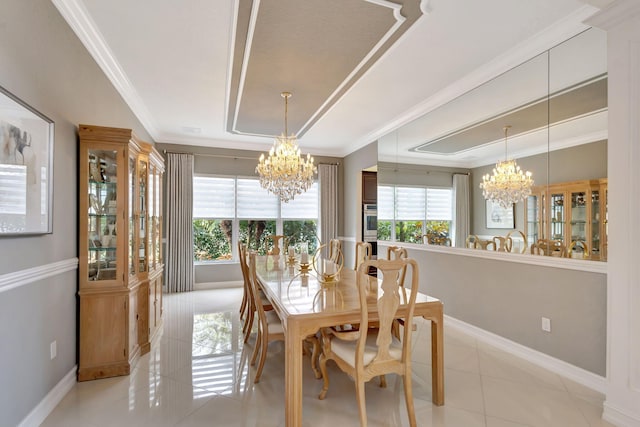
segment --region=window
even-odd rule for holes
[[[207,177],[195,176],[193,183],[193,215],[194,261],[228,260],[232,258],[233,225],[235,216],[235,178]]]
[[[410,243],[424,243],[426,239],[431,243],[441,244],[449,239],[452,223],[452,188],[438,188],[399,186],[389,186],[379,185],[378,190],[378,239],[383,240]]]
[[[194,187],[194,206],[193,219],[194,243],[194,260],[207,262],[228,260],[232,259],[238,241],[246,242],[250,249],[256,250],[261,254],[266,253],[266,238],[271,235],[282,234],[289,238],[289,245],[307,241],[312,252],[317,246],[318,198],[318,184],[314,183],[309,190],[288,203],[281,203],[277,197],[262,188],[257,179],[233,177],[195,176],[193,181]]]

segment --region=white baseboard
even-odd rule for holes
[[[477,339],[553,372],[601,393],[606,394],[606,378],[593,373],[561,360],[525,346],[452,317],[445,315],[445,324],[470,335]]]
[[[228,281],[226,282],[210,282],[196,283],[194,286],[194,290],[209,290],[213,289],[232,288],[243,287],[243,281]]]
[[[602,418],[606,421],[615,425],[619,427],[640,427],[640,418],[637,417],[637,415],[632,415],[610,404],[605,400],[603,406],[604,408]]]
[[[49,392],[45,397],[23,420],[17,427],[36,427],[40,425],[67,394],[74,386],[76,382],[77,365],[74,366]]]

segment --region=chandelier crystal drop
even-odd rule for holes
[[[294,199],[296,195],[300,194],[308,190],[314,182],[314,176],[317,171],[313,158],[308,153],[306,158],[302,158],[295,135],[288,135],[287,128],[288,100],[292,94],[288,92],[282,92],[281,96],[285,99],[285,129],[283,134],[277,137],[267,157],[262,153],[255,171],[259,174],[260,183],[263,188],[278,196],[283,203]]]
[[[507,208],[518,202],[523,200],[531,194],[531,189],[534,183],[531,172],[523,172],[517,164],[515,160],[509,160],[507,156],[507,134],[510,126],[504,126],[505,140],[505,161],[498,161],[493,171],[492,175],[487,174],[483,176],[483,182],[479,184],[483,192],[484,198],[499,204],[502,208]]]

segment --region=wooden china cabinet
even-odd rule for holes
[[[79,286],[80,316],[78,381],[129,374],[139,357],[148,352],[162,322],[162,299],[163,261],[162,246],[162,177],[164,170],[163,159],[152,145],[137,138],[131,130],[85,125],[80,125],[79,176]]]
[[[607,208],[607,178],[602,179],[567,182],[535,187],[525,203],[525,225],[528,242],[533,243],[540,239],[548,239],[561,241],[567,248],[574,242],[582,242],[587,246],[588,253],[582,253],[581,258],[605,261],[607,254],[608,215]],[[581,256],[579,251],[573,256]]]

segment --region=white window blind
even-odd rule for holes
[[[278,214],[278,198],[261,187],[258,179],[237,179],[237,218],[264,219],[277,218]]]
[[[229,178],[198,176],[194,176],[193,183],[193,214],[194,218],[233,218],[235,215],[235,178]]]
[[[26,215],[27,185],[27,170],[26,166],[20,165],[2,164],[0,167],[0,214]]]
[[[425,216],[425,188],[413,187],[396,187],[396,220],[424,220]]]
[[[427,188],[427,211],[426,216],[427,220],[444,220],[448,221],[452,220],[452,189],[447,189]]]
[[[284,219],[318,219],[319,206],[318,183],[314,182],[311,187],[305,192],[295,196],[295,199],[286,203],[281,203],[281,217]]]
[[[380,220],[394,220],[394,187],[390,186],[377,186],[377,218]]]

